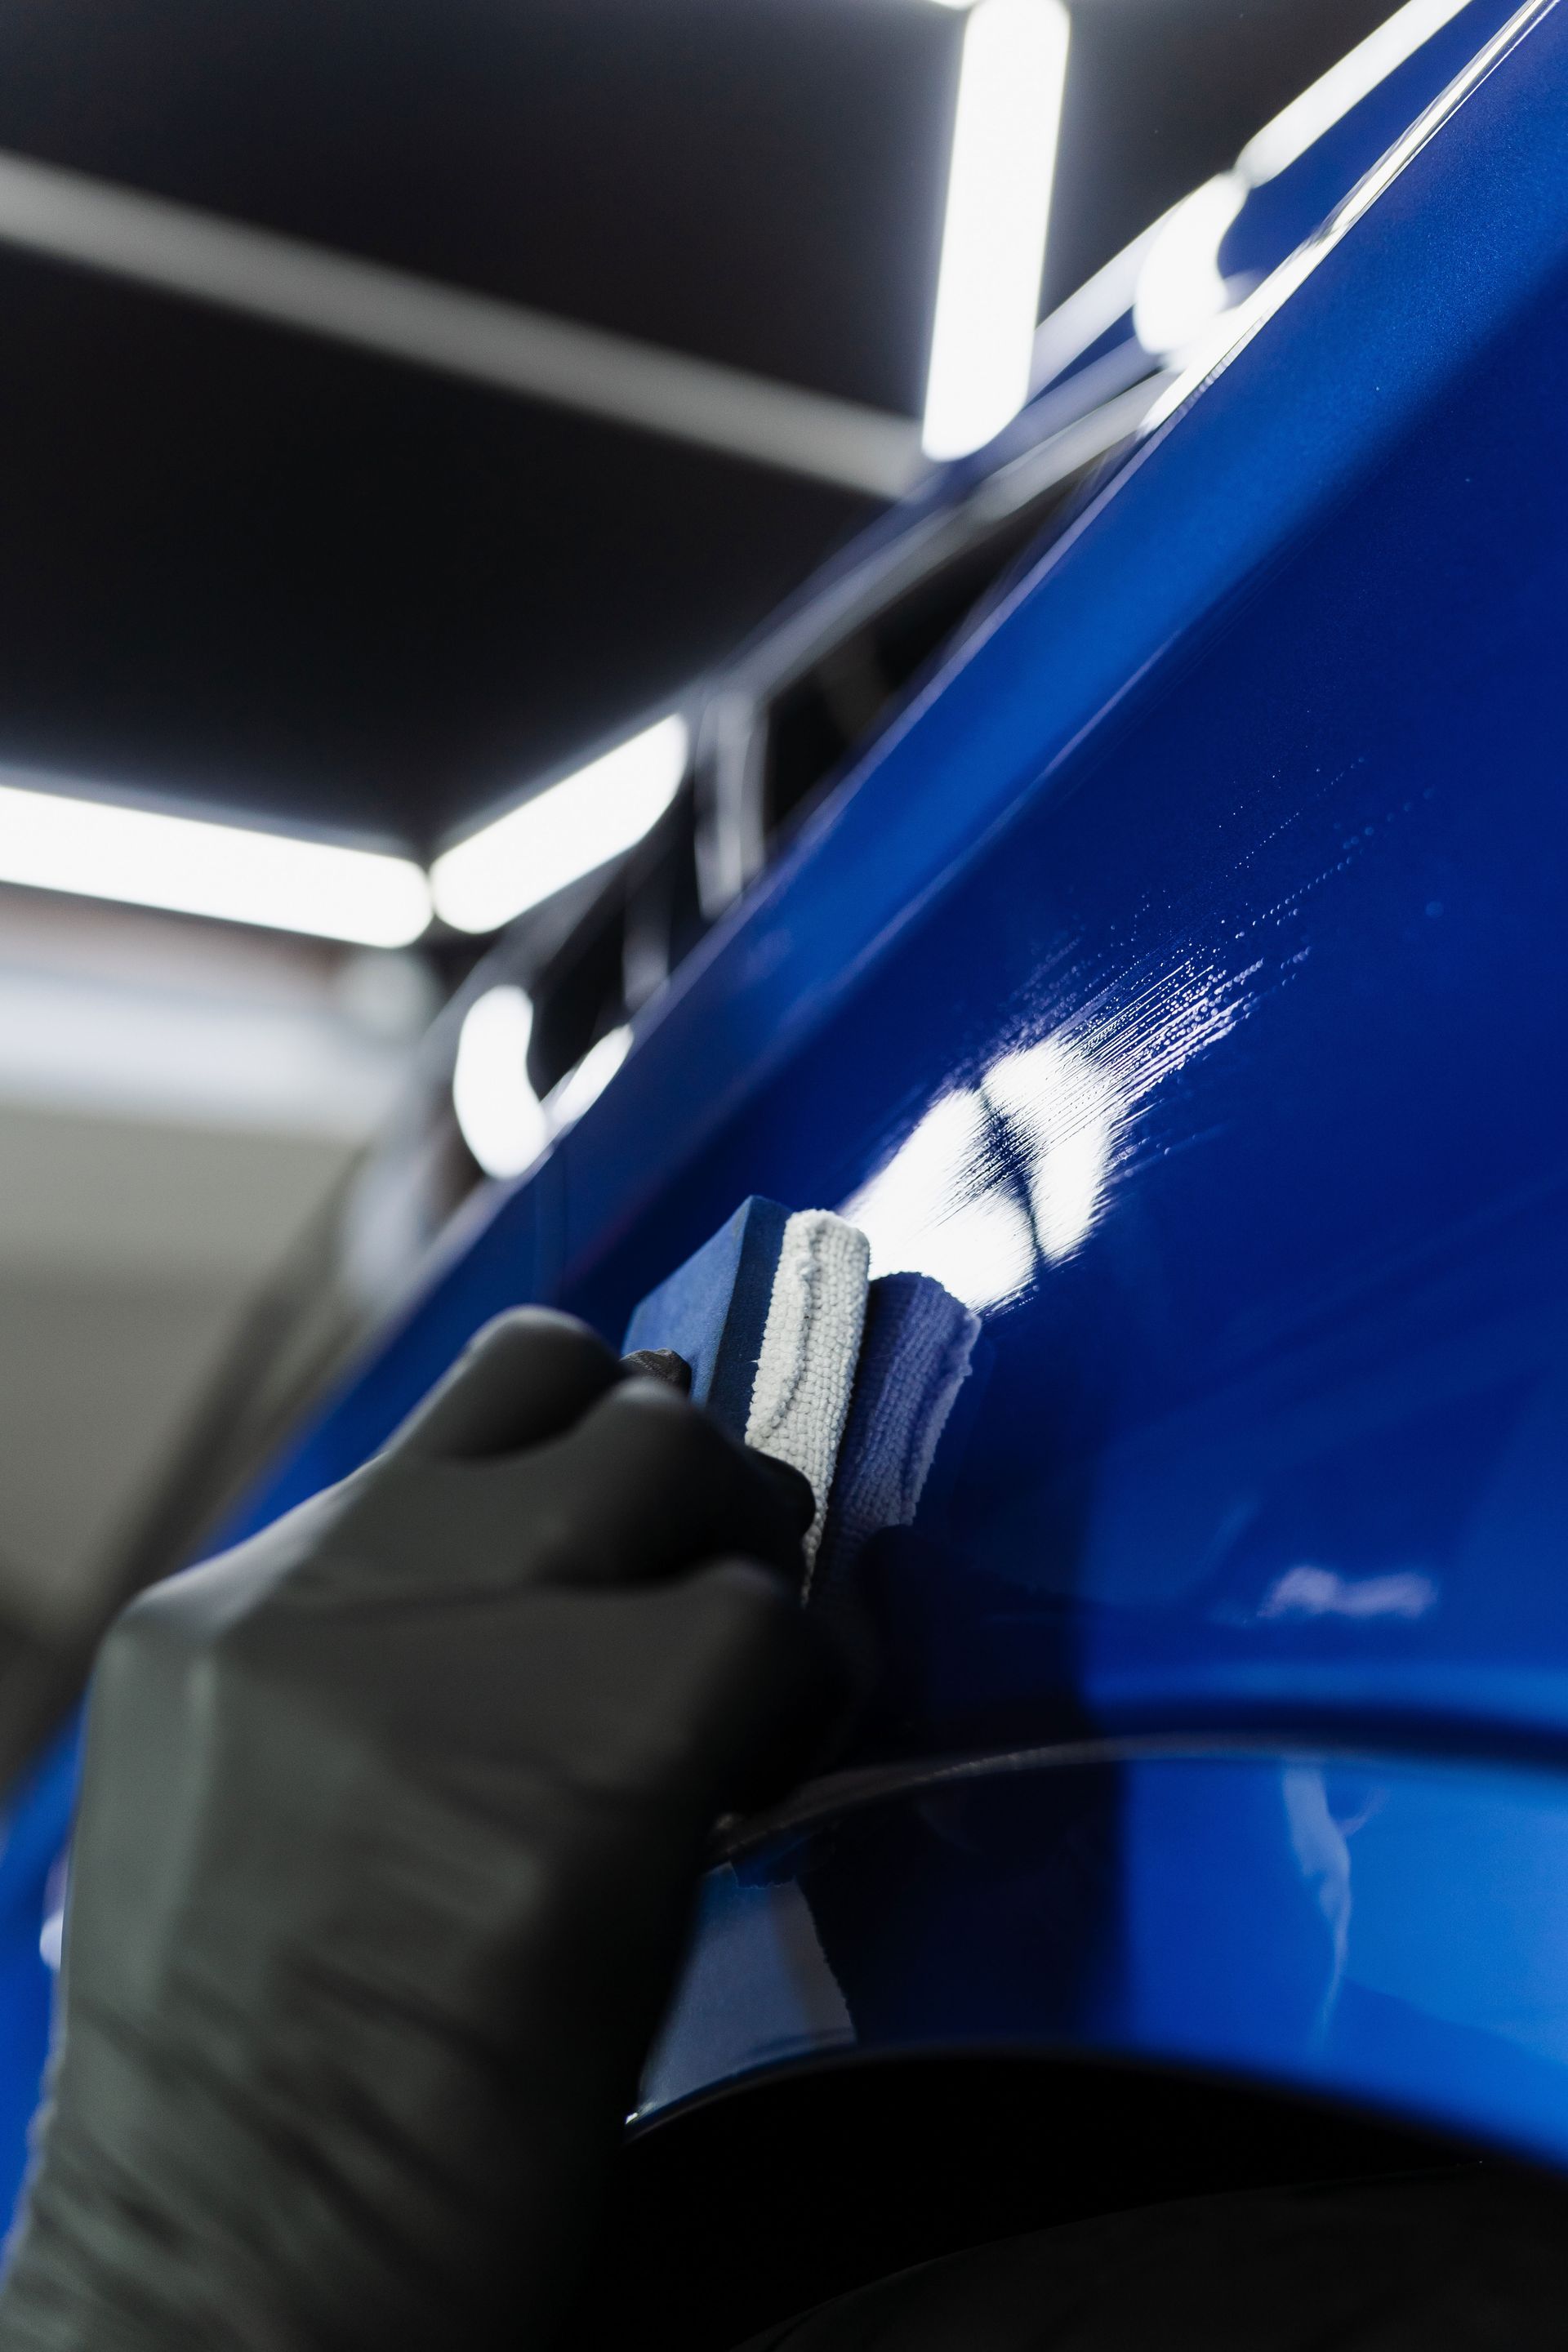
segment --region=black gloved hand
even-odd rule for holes
[[[380,1459],[234,1551],[143,1595],[110,1633],[95,1678],[68,1928],[63,2044],[42,2158],[0,2317],[5,2347],[151,2351],[546,2344],[582,2259],[600,2187],[680,1956],[707,1832],[719,1811],[773,1796],[805,1762],[836,1701],[835,1677],[789,1590],[811,1504],[804,1483],[746,1454],[668,1385],[626,1374],[589,1331],[560,1317],[523,1311],[492,1326]]]

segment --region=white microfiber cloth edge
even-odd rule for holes
[[[828,1211],[795,1212],[785,1223],[758,1361],[745,1433],[747,1443],[803,1472],[816,1496],[816,1512],[804,1546],[808,1565],[816,1559],[855,1376],[865,1318],[869,1252],[867,1239],[856,1227]]]

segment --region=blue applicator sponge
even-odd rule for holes
[[[625,1350],[672,1349],[691,1366],[693,1395],[735,1436],[802,1471],[811,1484],[818,1509],[805,1547],[809,1563],[820,1538],[859,1352],[866,1309],[868,1245],[858,1229],[826,1210],[790,1212],[775,1202],[752,1195],[707,1244],[637,1307],[626,1333]]]

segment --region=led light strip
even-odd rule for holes
[[[925,454],[938,460],[963,456],[991,439],[1027,400],[1069,43],[1069,18],[1061,0],[976,0],[964,29],[922,434]]]
[[[173,814],[13,783],[0,783],[0,881],[386,948],[405,947],[422,935],[430,919],[429,886],[420,866],[407,857]]]

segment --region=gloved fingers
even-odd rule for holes
[[[624,1376],[610,1349],[584,1323],[543,1307],[523,1307],[498,1317],[479,1331],[453,1367],[395,1433],[389,1450],[434,1459],[479,1460],[525,1449],[563,1434]]]
[[[670,1743],[658,1776],[685,1791],[704,1825],[727,1811],[750,1811],[773,1801],[805,1776],[827,1762],[847,1721],[853,1696],[852,1681],[833,1643],[774,1576],[752,1560],[730,1559],[710,1563],[663,1589],[657,1597],[661,1626],[658,1699],[661,1729]]]
[[[810,1490],[806,1482],[733,1444],[706,1414],[656,1381],[633,1379],[601,1398],[558,1447],[560,1524],[573,1530],[572,1581],[645,1581],[674,1573],[699,1559],[733,1551],[765,1562],[798,1583],[802,1570],[800,1540],[810,1522]]]
[[[815,1517],[816,1503],[809,1482],[797,1468],[747,1444],[742,1448],[748,1461],[779,1488],[784,1508],[797,1522],[803,1538]],[[683,1395],[690,1395],[693,1370],[676,1351],[661,1349],[637,1350],[621,1359],[623,1370],[631,1374],[644,1374],[661,1381]]]

